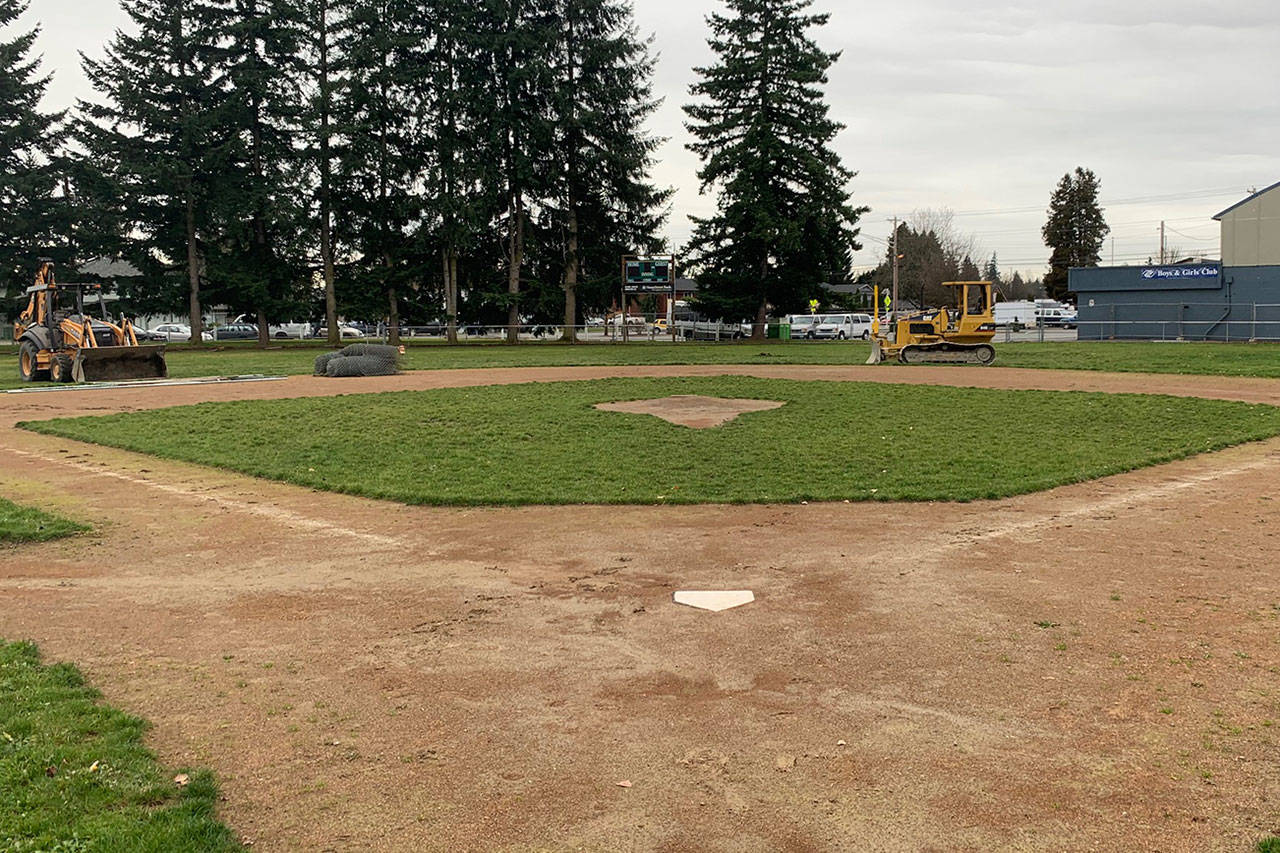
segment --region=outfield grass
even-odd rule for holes
[[[436,342],[409,344],[404,365],[409,369],[484,368],[544,366],[748,364],[864,364],[870,346],[857,342],[680,343],[637,341],[626,345],[601,343],[571,345],[549,342],[510,346],[498,343],[471,343],[448,347]],[[1119,342],[998,343],[998,365],[1013,367],[1265,377],[1280,377],[1280,344],[1159,343]],[[195,349],[182,346],[171,347],[167,358],[171,375],[176,378],[253,373],[282,374],[310,374],[315,356],[325,348],[295,344],[263,350],[248,342]],[[0,389],[19,387],[15,350],[0,347]]]
[[[47,541],[73,535],[91,529],[85,525],[32,508],[20,506],[0,497],[0,544]]]
[[[243,849],[214,815],[217,791],[209,773],[189,771],[189,784],[181,789],[141,743],[146,723],[103,704],[74,667],[65,664],[41,665],[36,647],[27,643],[0,643],[0,829],[1,849],[16,851],[137,851],[229,851]]]
[[[418,504],[496,504],[782,502],[813,500],[965,500],[1002,497],[1108,475],[1280,433],[1280,409],[1268,406],[1172,397],[713,377],[546,383],[285,400],[212,403],[180,408],[22,424],[37,431],[205,464],[310,487]],[[785,401],[783,408],[746,415],[720,428],[696,431],[647,416],[594,410],[598,402],[663,397],[674,393]]]

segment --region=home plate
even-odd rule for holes
[[[740,590],[736,591],[678,591],[673,594],[675,603],[715,612],[721,611],[747,604],[755,601],[753,592],[749,590]]]

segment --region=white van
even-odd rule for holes
[[[871,330],[872,320],[870,314],[852,313],[840,314],[798,315],[792,320],[792,337],[797,338],[838,340],[861,339],[869,339]],[[807,321],[802,324],[795,322],[799,320]]]

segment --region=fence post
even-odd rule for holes
[[[1252,313],[1251,334],[1250,341],[1257,341],[1257,332],[1256,328],[1257,322],[1257,302],[1252,303]]]

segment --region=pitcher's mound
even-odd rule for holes
[[[636,414],[646,414],[658,417],[671,423],[697,429],[717,427],[736,419],[741,414],[780,408],[784,402],[749,399],[730,399],[693,395],[677,395],[663,398],[634,401],[602,403],[595,406],[599,410]]]

